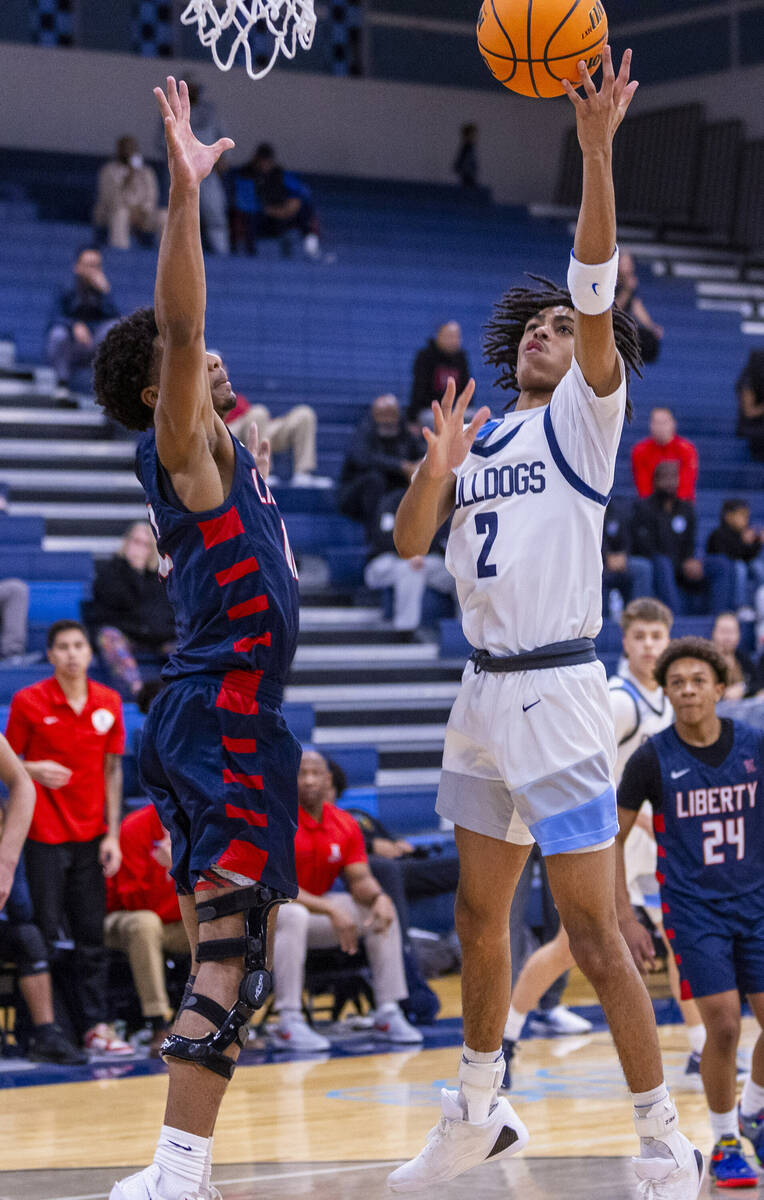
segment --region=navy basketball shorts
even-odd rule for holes
[[[662,901],[664,929],[674,953],[680,975],[682,999],[699,998],[737,989],[744,995],[764,993],[764,887],[755,891],[723,900],[663,893]]]
[[[297,773],[302,749],[285,724],[280,706],[281,689],[263,679],[260,672],[231,671],[223,677],[197,675],[174,681],[153,702],[142,733],[138,765],[141,779],[172,839],[172,875],[181,894],[227,882],[241,886],[257,881],[294,899],[297,894],[294,841],[297,824]]]

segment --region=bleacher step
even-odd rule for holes
[[[394,704],[416,704],[441,700],[448,705],[452,704],[458,692],[461,669],[451,668],[447,671],[444,679],[425,681],[418,677],[416,682],[409,682],[404,678],[391,683],[381,681],[372,683],[361,682],[306,685],[290,682],[285,691],[285,699],[292,702],[312,703],[317,714],[335,705],[366,706]]]
[[[294,662],[296,668],[310,666],[325,666],[330,669],[340,668],[345,665],[368,664],[370,655],[368,647],[363,645],[341,643],[330,646],[298,646]],[[406,644],[396,643],[391,645],[375,645],[373,649],[373,658],[375,663],[383,663],[405,666],[435,661],[438,656],[438,646],[434,643],[420,643]]]
[[[378,746],[395,747],[405,744],[408,749],[420,749],[429,751],[433,745],[442,748],[445,731],[445,723],[439,724],[399,724],[328,726],[318,726],[314,729],[313,740],[318,745],[331,743],[349,745],[373,743]]]

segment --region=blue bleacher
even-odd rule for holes
[[[34,515],[12,516],[0,510],[0,550],[4,551],[10,547],[16,548],[41,547],[45,530],[45,523],[43,517]]]

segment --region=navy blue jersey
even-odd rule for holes
[[[763,889],[764,867],[764,733],[741,722],[724,719],[719,740],[710,747],[694,747],[680,740],[674,725],[652,737],[628,760],[618,793],[618,805],[636,811],[646,799],[651,801],[658,852],[657,878],[662,891],[709,901],[727,899]]]
[[[202,674],[225,674],[231,671],[256,671],[283,687],[294,654],[298,630],[298,592],[296,568],[283,521],[270,491],[258,473],[252,455],[234,438],[235,466],[230,494],[219,508],[204,512],[190,512],[178,499],[168,474],[158,457],[154,430],[140,437],[137,450],[136,472],[145,490],[149,515],[160,554],[160,574],[165,580],[176,621],[177,648],[162,673],[167,680]]]

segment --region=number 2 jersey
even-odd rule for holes
[[[662,892],[680,894],[702,901],[719,901],[762,889],[764,885],[764,731],[724,718],[719,739],[708,747],[691,746],[681,740],[673,726],[656,735],[635,752],[625,766],[618,792],[618,805],[636,812],[646,799],[651,802],[658,852],[657,878]]]
[[[258,473],[252,456],[234,437],[235,465],[230,494],[218,508],[204,512],[189,512],[177,497],[169,476],[158,457],[154,430],[138,439],[136,473],[143,486],[160,556],[160,574],[164,577],[176,620],[177,648],[164,669],[163,678],[170,680],[201,674],[225,674],[232,671],[262,672],[267,679],[283,687],[295,651],[299,620],[297,575],[284,524],[271,492]]]
[[[599,397],[590,389],[575,358],[546,407],[510,413],[485,423],[466,459],[456,471],[455,505],[445,564],[456,580],[465,636],[473,646],[499,656],[529,650],[551,643],[597,634],[601,627],[602,530],[625,413],[626,385],[620,358],[621,384],[611,396]]]

